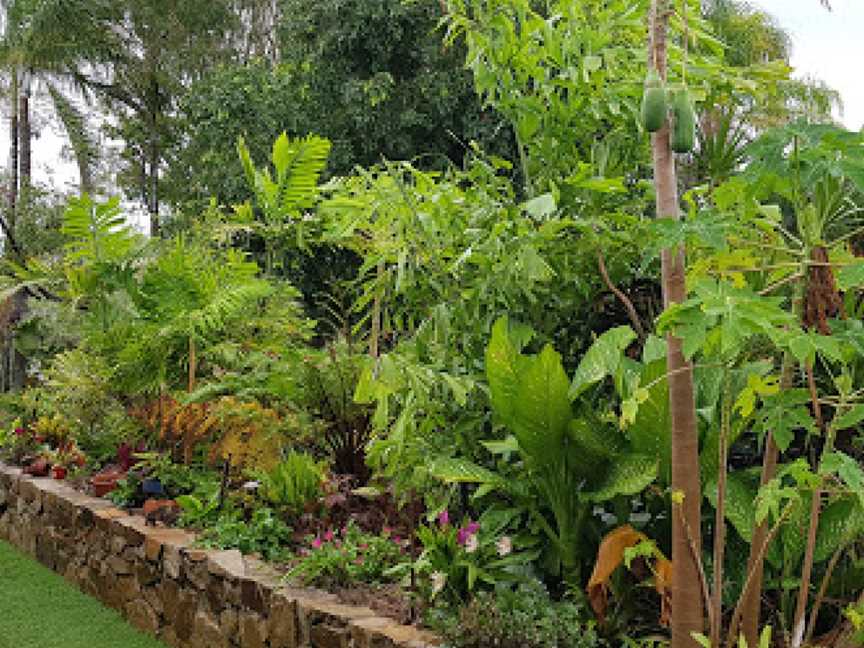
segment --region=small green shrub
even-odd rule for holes
[[[227,512],[215,523],[203,530],[199,540],[201,545],[208,548],[237,549],[246,554],[257,553],[267,560],[283,560],[287,554],[287,546],[291,539],[291,529],[269,508],[259,508],[253,512],[251,519],[247,521],[235,512]]]
[[[141,503],[142,499],[141,490],[141,480],[139,475],[133,472],[129,472],[125,478],[118,481],[114,490],[109,493],[107,497],[116,505],[122,507],[133,506]]]
[[[294,514],[302,513],[307,504],[318,499],[321,495],[324,476],[324,467],[308,454],[291,451],[283,461],[271,471],[259,474],[259,480],[261,485],[259,491],[264,500],[273,506],[279,508],[283,508]]]
[[[345,585],[354,582],[377,583],[393,580],[392,569],[405,558],[400,540],[387,534],[375,535],[364,533],[351,521],[342,531],[341,538],[330,530],[322,536],[309,538],[310,548],[302,550],[301,558],[289,575],[300,578],[305,584],[326,585]]]
[[[449,648],[594,648],[602,645],[592,622],[585,620],[586,614],[584,609],[573,603],[552,601],[541,583],[524,584],[515,590],[500,588],[493,592],[481,592],[455,615],[439,610],[433,611],[428,621],[444,638]]]

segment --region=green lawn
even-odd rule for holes
[[[59,576],[5,543],[0,541],[0,648],[147,648],[166,648],[163,644],[138,631],[126,623],[118,613],[104,606],[96,600],[81,593]]]

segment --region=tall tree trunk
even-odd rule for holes
[[[701,493],[699,471],[698,436],[692,366],[683,356],[681,339],[668,334],[667,364],[671,420],[673,510],[672,517],[672,648],[694,648],[698,645],[691,634],[704,631],[704,613],[699,566],[697,560],[701,553]],[[652,147],[657,217],[679,219],[679,210],[675,162],[670,145],[670,130],[668,119],[662,129],[652,135]],[[671,7],[668,0],[653,0],[649,38],[651,62],[664,80],[667,72],[667,32]],[[680,247],[663,250],[661,258],[664,305],[681,302],[686,298],[684,249]]]
[[[14,66],[11,73],[10,92],[10,102],[11,112],[9,125],[10,129],[10,149],[9,170],[8,205],[9,213],[7,222],[10,230],[14,231],[16,216],[18,197],[19,139],[18,123],[19,93],[18,71]],[[9,252],[8,240],[5,251]]]
[[[154,118],[153,131],[151,132],[149,170],[149,189],[148,210],[150,217],[150,226],[151,236],[158,237],[160,233],[158,184],[159,176],[159,150],[157,138],[155,131],[155,115]]]
[[[25,198],[31,186],[32,166],[32,127],[30,117],[30,100],[31,88],[29,71],[25,71],[21,76],[20,83],[19,112],[18,124],[19,132],[20,158],[19,162],[20,174],[19,179],[21,196]]]

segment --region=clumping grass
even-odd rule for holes
[[[119,613],[104,606],[96,600],[81,593],[61,577],[18,551],[6,543],[0,541],[0,648],[140,648],[165,648],[164,644],[140,632],[125,622]]]

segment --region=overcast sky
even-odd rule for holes
[[[795,76],[811,76],[822,80],[841,93],[845,111],[840,118],[847,128],[859,131],[864,125],[864,40],[864,0],[831,0],[832,12],[827,11],[818,0],[750,0],[751,4],[760,8],[775,17],[781,27],[791,34],[793,43],[792,64],[795,68]]]

